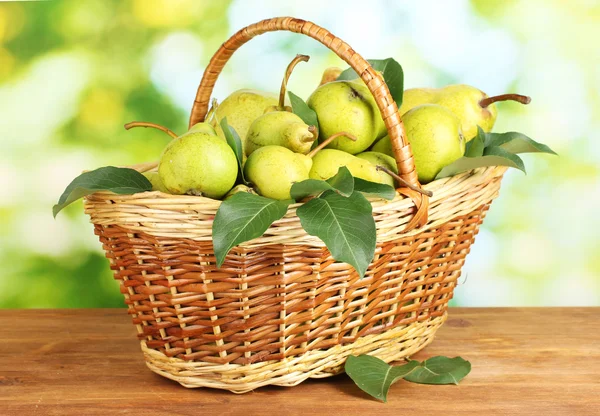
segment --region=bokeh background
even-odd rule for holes
[[[493,95],[513,91],[533,96],[528,107],[502,103],[495,131],[517,130],[551,146],[561,156],[525,155],[528,175],[512,170],[505,177],[500,198],[493,205],[465,267],[453,305],[600,305],[600,278],[600,58],[600,3],[593,0],[420,1],[416,2],[364,1],[319,1],[85,0],[58,0],[44,2],[0,2],[0,307],[120,307],[124,303],[80,202],[72,205],[53,220],[50,210],[67,184],[84,169],[156,160],[168,139],[162,133],[145,129],[123,130],[123,123],[134,120],[153,121],[184,133],[196,87],[211,55],[225,39],[241,27],[267,17],[290,15],[315,21],[348,42],[367,59],[393,57],[404,66],[406,87],[438,87],[452,83],[468,83]],[[296,53],[310,54],[312,60],[297,67],[289,88],[305,99],[315,87],[325,67],[344,64],[323,46],[298,34],[276,33],[258,37],[238,51],[218,81],[214,95],[221,100],[237,88],[249,87],[277,92],[286,65]]]

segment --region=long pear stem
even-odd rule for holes
[[[173,138],[177,138],[178,137],[174,132],[167,128],[163,126],[153,123],[147,122],[143,122],[133,121],[135,122],[131,122],[124,125],[125,129],[128,130],[135,127],[148,127],[157,129],[162,131],[166,133]]]
[[[402,185],[422,194],[432,197],[433,195],[434,194],[430,191],[419,188],[407,182],[394,172],[384,166],[378,165],[376,167],[377,170],[382,171],[390,175],[391,176]]]
[[[479,101],[479,105],[483,108],[485,108],[492,104],[496,102],[505,101],[509,100],[518,102],[525,105],[531,103],[531,97],[523,95],[517,94],[504,94],[485,98]]]
[[[310,57],[307,55],[298,54],[290,63],[287,68],[281,85],[278,106],[280,110],[283,110],[285,105],[285,95],[287,91],[287,84],[295,66],[300,62],[309,62]]]
[[[310,152],[306,155],[312,158],[317,153],[322,149],[328,145],[330,143],[337,138],[341,136],[345,136],[351,140],[356,142],[357,138],[355,136],[349,133],[345,132],[339,132],[332,135],[321,143]]]

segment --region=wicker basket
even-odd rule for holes
[[[232,249],[221,268],[217,268],[211,240],[211,226],[220,201],[194,196],[178,196],[155,192],[124,195],[97,193],[86,198],[85,208],[101,241],[136,326],[148,368],[187,387],[214,387],[241,393],[266,385],[293,386],[308,378],[326,377],[341,372],[347,355],[372,354],[388,362],[414,354],[432,341],[435,332],[446,319],[447,307],[467,253],[490,204],[497,195],[505,168],[485,168],[433,182],[423,188],[434,192],[430,198],[412,189],[401,188],[393,201],[371,200],[378,233],[375,257],[362,280],[350,265],[334,261],[320,239],[307,235],[295,213],[296,204],[261,237]],[[205,71],[191,115],[190,125],[204,119],[215,80],[234,51],[253,37],[269,31],[287,30],[307,35],[328,46],[360,74],[377,101],[390,136],[401,176],[416,188],[420,187],[395,103],[381,77],[345,43],[321,27],[307,21],[286,17],[265,20],[238,31],[218,50]],[[141,171],[154,167],[155,163],[135,167]]]

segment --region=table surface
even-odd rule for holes
[[[316,380],[309,380],[295,387],[265,387],[243,395],[210,389],[187,389],[172,381],[158,376],[146,368],[136,336],[136,332],[125,309],[52,310],[0,310],[3,329],[0,336],[0,415],[103,415],[126,414],[163,415],[251,415],[255,414],[310,415],[392,415],[397,416],[442,414],[517,415],[600,415],[600,308],[450,308],[448,319],[432,344],[412,358],[423,359],[436,355],[461,356],[472,363],[472,371],[459,385],[435,386],[414,384],[403,381],[394,384],[390,390],[387,403],[378,402],[361,392],[346,375]]]

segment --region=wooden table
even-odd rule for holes
[[[294,388],[268,387],[243,395],[208,389],[186,389],[149,371],[145,366],[133,326],[124,309],[63,310],[0,310],[2,329],[0,337],[0,415],[112,415],[116,414],[157,415],[312,415],[455,415],[600,415],[600,308],[455,308],[450,310],[450,317],[432,344],[413,358],[422,359],[436,355],[461,356],[472,362],[473,370],[459,386],[432,386],[398,382],[390,390],[388,403],[384,404],[365,395],[344,375],[326,379],[310,380]]]

